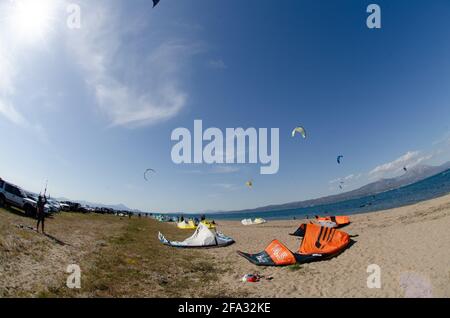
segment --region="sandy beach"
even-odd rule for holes
[[[266,224],[254,226],[244,226],[237,222],[220,222],[220,231],[236,239],[237,243],[227,248],[207,250],[217,261],[228,260],[232,262],[231,272],[220,276],[223,283],[236,291],[245,291],[249,297],[423,297],[450,297],[450,194],[443,197],[409,206],[384,211],[351,216],[352,224],[342,229],[352,235],[359,235],[353,239],[357,242],[337,257],[330,260],[302,265],[298,268],[257,267],[236,254],[237,249],[252,253],[260,252],[274,239],[278,239],[294,252],[298,249],[301,239],[287,235],[296,229],[302,220],[282,221],[271,221]],[[368,289],[367,284],[367,267],[371,264],[378,264],[381,269],[381,289]],[[263,275],[272,276],[273,280],[263,280],[257,283],[243,283],[239,280],[244,274],[258,271]]]
[[[241,297],[450,297],[450,195],[408,206],[374,213],[351,216],[352,223],[343,230],[352,235],[356,235],[354,244],[337,257],[326,261],[283,267],[257,267],[237,254],[238,250],[253,253],[260,252],[274,239],[278,239],[294,252],[298,249],[301,239],[289,236],[303,220],[271,221],[263,225],[245,226],[237,221],[219,221],[219,230],[235,239],[236,243],[228,247],[213,249],[176,249],[164,246],[156,239],[159,230],[171,239],[182,240],[191,235],[192,231],[177,229],[174,223],[161,223],[148,218],[125,218],[103,215],[64,213],[46,221],[49,235],[45,236],[30,229],[35,225],[34,221],[13,210],[0,209],[0,296],[7,297]],[[72,290],[66,287],[66,266],[73,263],[80,264],[83,272],[82,289]],[[367,288],[367,267],[375,263],[381,268],[381,288]],[[274,278],[254,283],[244,283],[240,280],[244,274],[256,272]],[[27,226],[19,229],[18,224]]]

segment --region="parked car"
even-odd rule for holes
[[[65,203],[60,203],[60,206],[61,210],[66,212],[71,211],[71,206],[69,204]]]
[[[48,203],[47,202],[46,206],[48,205],[49,213],[57,213],[61,211],[61,204],[56,200],[52,199],[48,199]]]
[[[24,190],[17,186],[0,179],[0,206],[11,206],[23,210],[27,216],[33,217],[36,215],[37,199],[30,198]]]
[[[38,201],[38,196],[40,195],[30,192],[25,192],[29,199],[30,199],[36,202]],[[46,203],[44,206],[44,213],[46,214],[50,214],[55,212],[51,207],[49,203]]]

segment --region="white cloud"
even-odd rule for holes
[[[341,181],[341,178],[336,178],[338,179],[334,179],[330,181],[329,180],[329,184],[332,184],[337,183]]]
[[[0,114],[7,118],[8,120],[17,125],[21,126],[25,126],[27,123],[26,119],[19,113],[16,109],[8,100],[3,100],[0,96]]]
[[[13,98],[15,94],[16,77],[20,67],[18,61],[13,58],[12,54],[5,54],[5,48],[11,46],[8,41],[3,41],[4,46],[0,48],[0,114],[12,123],[20,127],[21,128],[28,129],[33,136],[42,143],[49,145],[50,143],[47,133],[44,127],[38,123],[32,123],[28,120],[22,114],[13,103]],[[0,34],[0,40],[4,39],[4,35]]]
[[[241,187],[234,185],[236,184],[222,183],[216,183],[218,184],[213,184],[214,188],[215,187],[221,188],[225,190],[232,191],[239,189]]]
[[[0,41],[2,41],[2,47],[0,47],[0,114],[4,116],[7,119],[15,124],[23,126],[26,122],[25,118],[24,118],[16,108],[11,101],[11,97],[14,93],[15,89],[14,85],[14,81],[16,74],[16,70],[10,57],[6,53],[6,48],[7,42],[3,38],[2,34],[0,34]]]
[[[436,140],[432,143],[433,146],[445,144],[450,144],[450,131],[447,131],[442,137]]]
[[[236,166],[220,165],[222,166],[217,166],[212,169],[211,168],[211,173],[221,174],[234,173],[239,171],[240,169],[240,168]]]
[[[361,174],[351,174],[347,176],[343,179],[346,181],[357,180],[363,175]]]
[[[391,162],[378,166],[368,173],[370,177],[375,177],[380,178],[388,176],[395,174],[399,172],[406,166],[411,168],[411,167],[415,166],[424,161],[431,159],[434,155],[422,155],[420,151],[410,151],[405,154],[397,159]]]
[[[214,186],[223,188],[228,189],[229,189],[233,187],[233,184],[221,183],[217,184],[214,184]]]
[[[10,60],[6,55],[5,52],[2,52],[2,48],[0,48],[0,94],[3,95],[10,95],[14,93],[13,79],[15,75],[14,68]],[[2,46],[4,45],[2,42]]]
[[[348,182],[354,180],[356,181],[362,177],[362,174],[360,173],[358,174],[351,174],[345,177],[341,178],[339,178],[329,181],[329,184],[333,184],[344,181]]]
[[[168,41],[155,46],[147,56],[138,56],[132,46],[126,46],[126,36],[137,31],[123,25],[123,21],[106,6],[95,6],[90,3],[91,10],[84,12],[82,29],[72,33],[69,39],[69,45],[79,63],[85,72],[85,81],[95,94],[98,107],[102,113],[106,115],[112,125],[117,126],[135,127],[154,123],[174,117],[182,110],[186,103],[188,95],[181,87],[180,80],[183,68],[187,59],[201,50],[201,46],[180,41]],[[134,23],[135,27],[142,28],[142,24]]]
[[[201,169],[188,170],[182,172],[190,174],[229,174],[238,172],[242,169],[241,168],[237,166],[227,165],[216,165],[210,168],[206,169],[199,170]]]
[[[210,60],[208,61],[208,65],[210,68],[222,70],[227,68],[227,66],[223,60],[221,59],[218,59],[214,60]]]
[[[188,170],[182,171],[182,173],[191,174],[201,174],[204,172],[201,170],[195,169],[197,170]]]
[[[29,122],[17,108],[13,101],[16,93],[17,77],[22,71],[20,68],[20,60],[16,57],[18,49],[18,46],[12,41],[14,40],[9,33],[11,32],[5,24],[5,20],[3,19],[0,30],[0,41],[2,44],[0,47],[0,114],[8,120],[21,128],[29,129],[32,134],[40,141],[48,144],[49,142],[47,134],[44,128],[39,124],[33,124]],[[11,8],[4,3],[0,8],[3,13],[7,13]]]

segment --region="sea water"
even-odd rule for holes
[[[266,212],[255,212],[243,213],[237,212],[213,213],[205,215],[208,219],[223,220],[240,220],[246,218],[253,218],[260,217],[268,220],[302,218],[312,218],[316,215],[348,215],[371,212],[399,207],[416,203],[422,201],[432,199],[450,193],[450,169],[444,172],[412,184],[399,188],[376,194],[329,204],[319,205],[302,208],[281,210],[277,210]],[[188,217],[192,215],[185,215]]]

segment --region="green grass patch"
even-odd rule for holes
[[[287,270],[294,271],[298,271],[303,269],[303,267],[299,264],[295,264],[291,265],[287,267],[289,269]]]
[[[138,297],[173,297],[190,295],[192,291],[202,284],[213,282],[218,278],[219,269],[199,250],[187,250],[171,248],[161,244],[157,238],[157,234],[160,230],[173,239],[182,239],[191,234],[190,232],[177,229],[173,224],[160,223],[153,220],[135,218],[130,220],[128,219],[123,231],[107,240],[106,246],[99,248],[93,261],[93,265],[84,275],[82,291],[92,296],[103,297],[125,297],[131,295]]]

